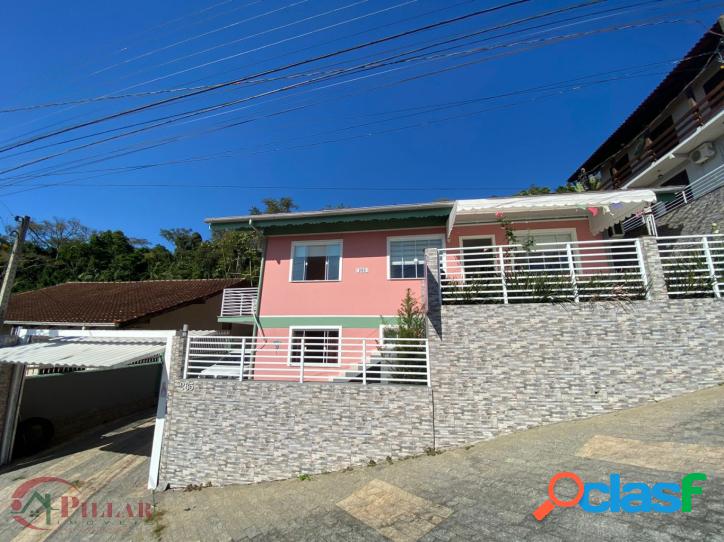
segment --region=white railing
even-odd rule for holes
[[[429,356],[427,339],[307,337],[285,337],[197,336],[190,335],[187,342],[184,377],[197,379],[214,378],[266,381],[317,382],[343,382],[364,384],[408,384],[429,385]]]
[[[562,243],[539,243],[532,246],[512,245],[499,245],[486,247],[440,249],[440,290],[443,303],[508,303],[609,300],[614,299],[641,299],[646,297],[648,285],[639,239],[614,239],[609,240]]]
[[[256,312],[258,297],[258,288],[226,288],[223,293],[220,317],[247,316],[253,316]]]
[[[657,237],[658,246],[669,297],[714,297],[721,298],[724,291],[724,234],[715,235],[681,236]]]
[[[660,201],[651,206],[653,217],[658,218],[666,214],[684,206],[721,187],[724,186],[724,165],[722,165],[692,182],[683,190],[675,194],[672,200],[668,201]],[[631,231],[645,225],[643,215],[630,217],[622,223],[624,232]]]

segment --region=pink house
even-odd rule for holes
[[[238,346],[249,378],[317,380],[392,379],[415,381],[424,369],[415,365],[419,347],[415,340],[395,338],[398,309],[408,289],[420,304],[427,304],[426,250],[435,249],[442,302],[524,302],[531,299],[530,277],[556,276],[556,284],[565,283],[565,296],[604,295],[612,286],[599,278],[615,274],[623,288],[642,281],[637,269],[634,282],[628,280],[626,260],[636,251],[635,240],[604,239],[615,237],[613,227],[625,218],[644,211],[656,198],[652,191],[638,190],[454,201],[282,214],[226,217],[207,219],[212,229],[254,229],[262,238],[263,259],[258,289],[228,290],[219,322],[253,325],[253,333]],[[218,366],[208,376],[224,375]],[[525,287],[519,281],[522,271],[526,277]]]

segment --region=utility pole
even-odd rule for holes
[[[19,223],[19,226],[3,279],[2,286],[0,289],[0,327],[4,322],[5,316],[14,282],[17,268],[25,239],[30,223],[30,216],[16,217],[16,219]]]
[[[4,420],[1,420],[2,430],[0,444],[0,465],[6,465],[11,458],[18,416],[24,381],[25,366],[21,364],[13,364],[8,374],[3,372],[3,377],[10,377],[5,397],[0,397],[3,408]],[[17,233],[8,262],[0,291],[0,327],[4,322],[6,312],[14,282],[17,268],[30,221],[29,216],[15,217],[19,225]]]

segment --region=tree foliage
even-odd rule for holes
[[[146,240],[128,237],[123,231],[93,231],[75,219],[55,219],[32,223],[18,268],[14,291],[30,290],[72,281],[123,281],[177,279],[238,278],[257,283],[260,267],[259,240],[255,232],[232,230],[214,233],[211,239],[205,240],[198,232],[185,228],[163,229],[160,234],[172,248],[159,244],[151,246]],[[263,199],[264,213],[290,212],[297,207],[291,198]],[[11,230],[0,236],[0,258],[4,266],[7,261],[14,234]],[[249,213],[260,213],[259,208],[253,207]]]

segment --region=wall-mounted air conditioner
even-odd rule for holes
[[[715,147],[712,142],[708,142],[701,145],[689,154],[689,158],[693,163],[698,164],[702,164],[706,162],[713,157],[716,153]]]

